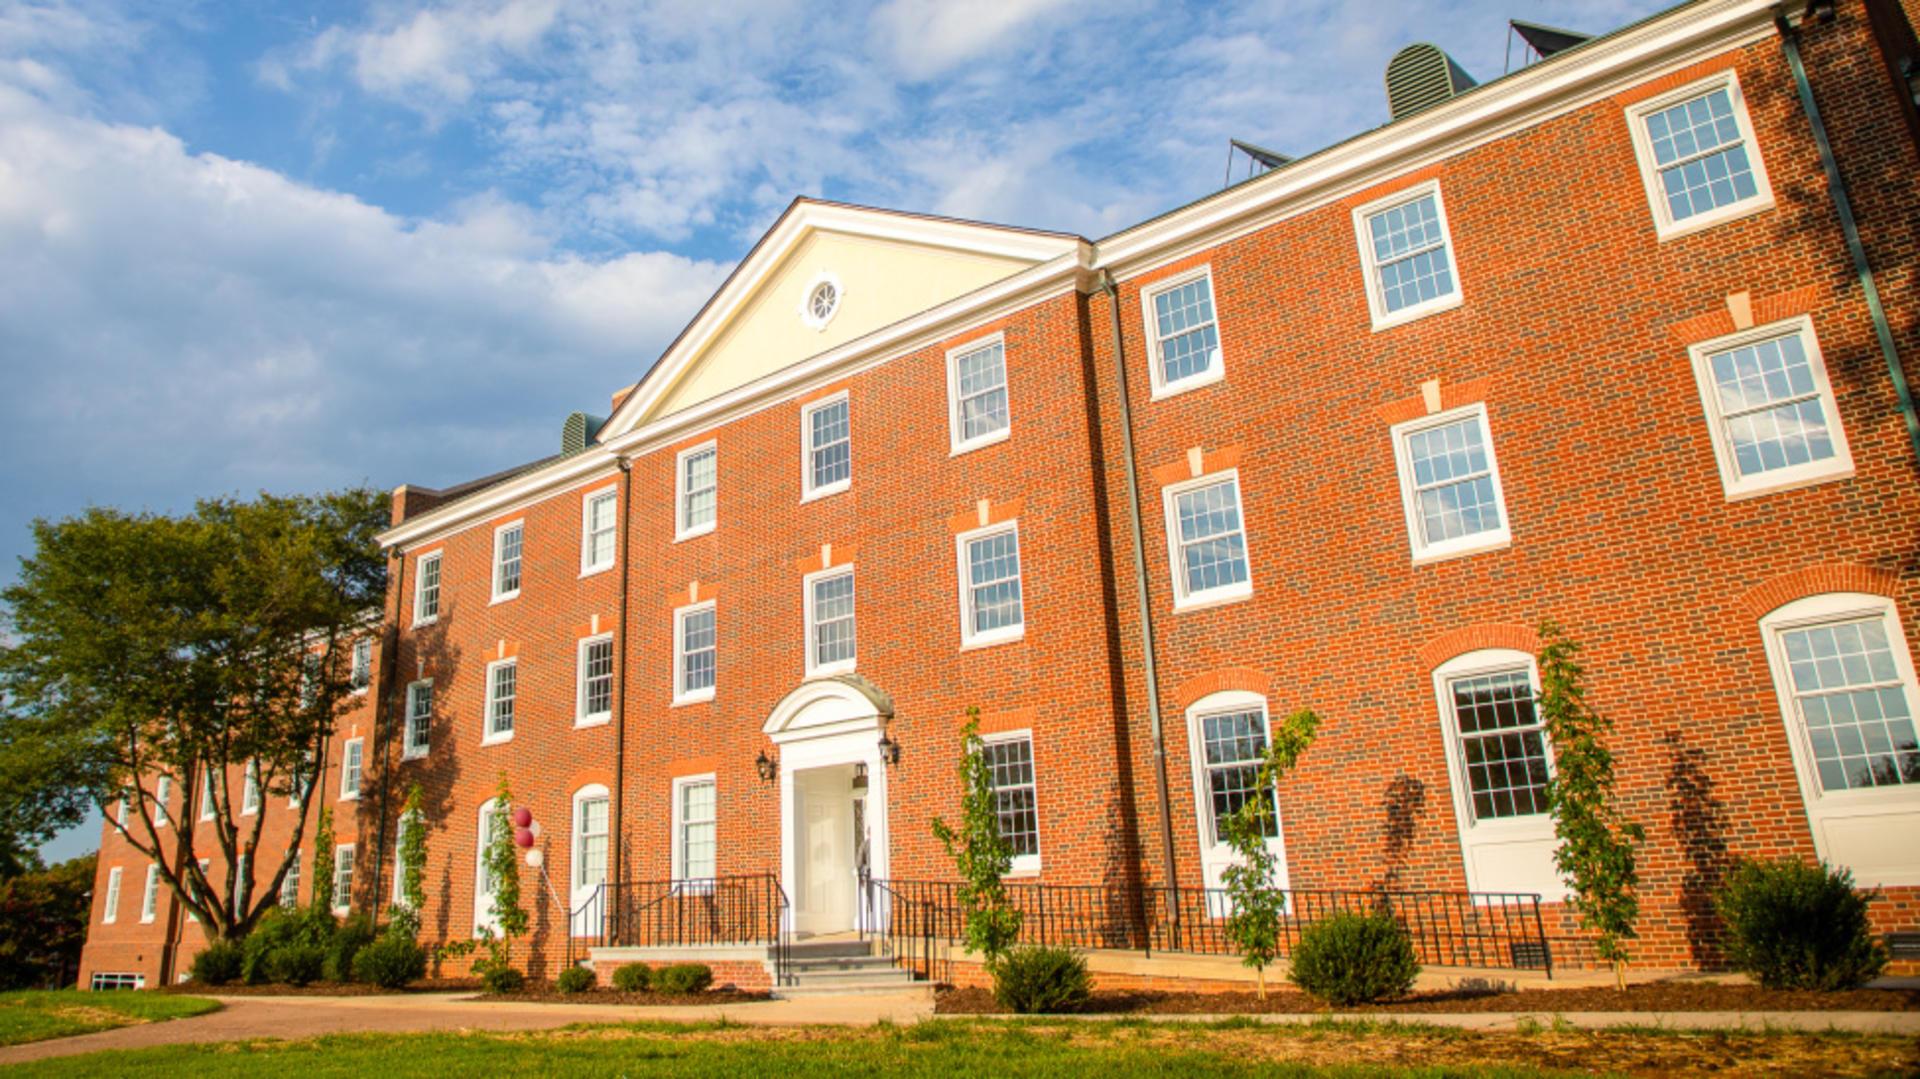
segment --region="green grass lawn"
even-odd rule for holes
[[[143,992],[84,992],[78,990],[18,991],[0,993],[0,1047],[148,1022],[166,1020],[202,1014],[219,1009],[219,1002],[200,998]]]
[[[1470,1076],[1512,1079],[1603,1075],[1748,1076],[1772,1075],[1847,1076],[1903,1075],[1915,1061],[1908,1039],[1825,1035],[1745,1034],[1691,1035],[1555,1031],[1500,1035],[1380,1024],[1274,1027],[1255,1024],[1019,1023],[936,1021],[913,1026],[868,1029],[644,1025],[574,1027],[552,1032],[339,1035],[301,1041],[186,1045],[43,1061],[10,1068],[13,1076],[237,1076],[449,1079],[457,1076],[758,1077],[801,1078],[909,1076],[954,1079],[970,1076],[1122,1079],[1128,1076],[1433,1079]]]

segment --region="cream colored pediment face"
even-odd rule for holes
[[[729,312],[717,312],[719,325],[693,355],[672,360],[679,369],[656,372],[672,381],[637,420],[638,424],[675,413],[1024,270],[1041,260],[973,251],[826,229],[807,229],[765,273],[759,285]]]

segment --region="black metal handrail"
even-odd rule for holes
[[[1533,893],[1288,889],[1281,923],[1279,956],[1290,956],[1303,928],[1335,912],[1387,912],[1405,930],[1422,965],[1552,971],[1552,955],[1540,910],[1540,896]],[[1012,883],[1004,886],[1011,904],[1023,914],[1020,943],[1081,948],[1210,955],[1237,955],[1225,931],[1232,904],[1225,889]],[[935,953],[945,942],[963,940],[965,912],[958,882],[897,880],[867,881],[864,915],[883,950],[925,977],[935,978],[946,965]]]
[[[776,985],[791,985],[791,905],[774,873],[735,876],[631,882],[601,883],[581,906],[570,913],[568,929],[568,963],[578,954],[600,946],[654,947],[765,946],[774,965]]]

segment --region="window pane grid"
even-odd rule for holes
[[[813,582],[813,650],[815,667],[852,660],[855,656],[855,628],[854,583],[852,574],[848,573]]]
[[[584,799],[580,805],[580,833],[576,858],[575,878],[577,888],[593,887],[605,882],[607,866],[608,836],[608,799],[604,797]]]
[[[517,684],[517,663],[508,663],[493,667],[488,718],[488,733],[494,735],[511,733],[514,726],[514,713]]]
[[[609,564],[613,561],[615,536],[615,494],[610,493],[593,498],[588,504],[589,552],[589,566],[600,566]]]
[[[684,476],[685,499],[683,506],[683,527],[689,529],[712,523],[716,520],[717,494],[717,450],[709,449],[691,455],[685,459]]]
[[[372,642],[364,638],[355,642],[352,653],[352,660],[350,672],[351,688],[358,689],[366,688],[370,684],[372,651]]]
[[[1502,524],[1479,416],[1472,416],[1443,426],[1414,432],[1406,437],[1413,474],[1416,500],[1424,541],[1430,544],[1496,529]]]
[[[583,665],[583,715],[591,716],[611,714],[613,672],[613,646],[611,640],[595,641],[586,646]]]
[[[681,824],[682,878],[687,879],[706,879],[714,877],[716,861],[714,784],[710,782],[685,784],[681,789]]]
[[[432,708],[432,684],[418,684],[409,688],[409,704],[406,725],[406,752],[416,754],[426,753],[430,745],[430,724]]]
[[[1530,675],[1524,671],[1505,671],[1453,680],[1450,685],[1457,731],[1475,820],[1485,820],[1546,813],[1548,772],[1542,726],[1536,712]]]
[[[681,692],[686,693],[712,689],[715,683],[716,648],[715,609],[709,608],[687,613],[681,619]]]
[[[1222,842],[1224,821],[1256,795],[1260,763],[1268,745],[1264,712],[1254,709],[1203,717],[1201,730],[1214,842]],[[1268,818],[1264,832],[1270,838],[1278,835],[1277,805],[1274,814]]]
[[[1163,384],[1171,384],[1210,369],[1218,352],[1218,337],[1209,277],[1203,277],[1155,295],[1153,299]]]
[[[337,848],[335,860],[335,878],[333,884],[333,906],[344,907],[350,905],[354,863],[355,848],[351,846]]]
[[[1446,238],[1439,217],[1435,196],[1430,194],[1368,217],[1368,226],[1385,310],[1389,313],[1451,293],[1454,289],[1446,248]]]
[[[1189,595],[1244,582],[1248,579],[1244,537],[1242,532],[1236,482],[1229,481],[1178,494],[1176,498],[1181,565]]]
[[[972,630],[976,634],[1020,625],[1023,619],[1018,541],[1015,532],[1006,532],[968,542],[969,590]]]
[[[438,609],[440,570],[440,557],[437,555],[423,560],[419,563],[420,585],[417,600],[416,621],[437,617]]]
[[[850,478],[850,425],[847,401],[843,399],[813,410],[809,415],[811,487],[818,489]]]
[[[956,362],[956,369],[962,441],[967,441],[1005,429],[1009,424],[1003,344],[996,344],[959,357]]]
[[[1822,790],[1833,791],[1920,783],[1920,742],[1883,622],[1878,618],[1788,630],[1781,634],[1798,709],[1803,720]]]
[[[523,529],[516,525],[499,534],[495,590],[496,594],[503,595],[520,591]]]
[[[355,795],[359,793],[362,766],[363,742],[356,740],[347,742],[344,748],[342,786],[342,795]]]
[[[1757,187],[1731,102],[1730,89],[1723,87],[1645,117],[1646,128],[1672,219],[1676,222],[1757,195]]]
[[[1715,392],[1739,473],[1744,476],[1831,458],[1836,453],[1811,363],[1799,334],[1795,333],[1711,354],[1707,357],[1715,383]]]
[[[1036,799],[1031,739],[1023,739],[983,744],[981,751],[990,771],[990,782],[994,793],[999,832],[1016,857],[1039,854]]]
[[[301,870],[301,854],[296,850],[289,860],[283,879],[279,902],[283,908],[295,908],[298,904],[298,894]]]

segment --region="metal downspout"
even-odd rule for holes
[[[615,655],[615,689],[612,720],[615,751],[613,766],[613,787],[610,805],[609,833],[612,838],[608,862],[608,882],[617,883],[622,879],[623,863],[622,858],[625,742],[625,685],[623,656],[628,642],[628,588],[631,569],[627,542],[630,499],[631,461],[623,456],[616,459],[620,472],[618,501],[620,507],[616,535],[618,572]],[[571,941],[571,925],[568,930]]]
[[[1920,465],[1920,428],[1909,386],[1896,348],[1890,325],[1862,244],[1844,183],[1832,153],[1826,130],[1808,81],[1798,45],[1798,32],[1787,19],[1784,7],[1776,4],[1774,21],[1795,79],[1800,99],[1808,118],[1856,273],[1860,282],[1912,447],[1916,463]]]
[[[406,551],[402,548],[399,555],[394,589],[392,649],[390,658],[382,664],[382,677],[387,680],[384,693],[377,694],[375,702],[374,737],[381,751],[380,816],[375,842],[378,846],[378,855],[374,858],[372,895],[379,897],[385,861],[384,839],[386,834],[392,781],[391,739],[386,736],[386,721],[392,713],[390,696],[401,683],[396,669],[400,656],[400,627],[405,601],[405,571],[407,563]],[[330,889],[335,886],[331,879],[323,885]],[[316,879],[315,886],[320,887],[323,883]],[[358,844],[358,828],[356,828],[356,849]],[[349,894],[349,910],[353,898]],[[336,834],[335,847],[339,846]],[[316,862],[319,853],[316,847]]]
[[[1178,887],[1173,839],[1162,710],[1159,692],[1155,641],[1145,558],[1139,492],[1117,287],[1110,270],[1102,270],[1102,288],[1109,300],[1110,320],[1115,364],[1136,592],[1142,635],[1143,654],[1159,807],[1159,825],[1165,887]]]

